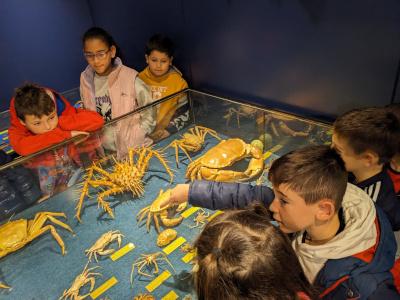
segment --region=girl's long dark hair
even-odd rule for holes
[[[194,269],[195,286],[200,300],[216,299],[220,300],[251,299],[299,299],[297,292],[304,292],[312,299],[316,299],[316,292],[308,281],[303,271],[295,253],[286,235],[270,223],[269,213],[263,205],[257,204],[247,209],[226,211],[207,224],[195,243],[197,250],[197,262]]]

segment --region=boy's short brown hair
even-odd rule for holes
[[[317,202],[322,199],[330,199],[334,201],[336,211],[340,208],[344,194],[346,190],[348,178],[344,163],[336,151],[325,145],[319,146],[309,146],[294,150],[286,154],[274,161],[269,171],[268,178],[274,186],[278,186],[282,184],[287,184],[289,188],[296,192],[304,199],[307,204],[312,204]]]
[[[370,108],[365,108],[352,110],[337,118],[334,124],[334,131],[338,136],[346,139],[348,144],[356,154],[360,154],[368,150],[375,152],[379,157],[379,163],[385,163],[389,161],[397,151],[400,135],[400,125],[395,115],[387,109],[372,107]]]
[[[14,105],[16,111],[17,117],[23,121],[25,121],[25,115],[33,115],[39,117],[44,115],[48,115],[55,110],[55,103],[47,93],[44,88],[42,88],[34,84],[26,84],[15,90]]]

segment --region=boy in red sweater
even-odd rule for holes
[[[15,97],[11,100],[10,109],[10,116],[9,141],[16,153],[24,156],[32,154],[53,145],[80,134],[87,135],[91,132],[95,131],[103,126],[104,122],[103,118],[95,112],[74,108],[65,98],[55,91],[32,84],[26,84],[16,90]],[[51,152],[47,152],[42,155],[31,160],[26,166],[33,169],[37,172],[39,178],[41,189],[44,194],[50,194],[54,193],[56,187],[64,186],[65,187],[73,171],[73,162],[72,158],[76,160],[77,149],[72,145],[68,145],[64,147]]]

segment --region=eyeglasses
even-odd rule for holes
[[[109,49],[107,50],[102,50],[95,53],[90,53],[84,52],[84,55],[87,60],[94,60],[95,58],[100,59],[104,59],[109,51],[111,50]]]

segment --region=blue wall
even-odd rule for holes
[[[178,46],[175,63],[183,72],[192,88],[204,90],[231,97],[244,99],[314,116],[334,116],[354,107],[389,104],[400,56],[400,2],[396,0],[373,1],[369,0],[326,0],[254,0],[250,1],[228,0],[210,1],[176,0],[164,1],[158,0],[140,1],[116,0],[112,2],[104,0],[71,1],[51,0],[24,1],[18,0],[3,0],[0,5],[0,42],[3,55],[0,59],[0,96],[2,100],[0,109],[4,109],[4,99],[8,100],[13,88],[25,80],[32,80],[63,91],[79,86],[79,74],[85,66],[81,53],[80,35],[91,25],[103,26],[112,34],[123,50],[126,64],[139,70],[144,67],[144,43],[154,32],[161,32],[170,35]],[[399,90],[395,100],[400,101]]]
[[[61,91],[65,91],[79,86],[79,77],[84,62],[80,37],[87,28],[93,24],[86,1],[76,0],[37,0],[33,1],[15,0],[1,0],[0,5],[0,76],[1,80],[0,87],[0,111],[8,109],[9,100],[13,93],[14,88],[27,81],[35,82]]]

